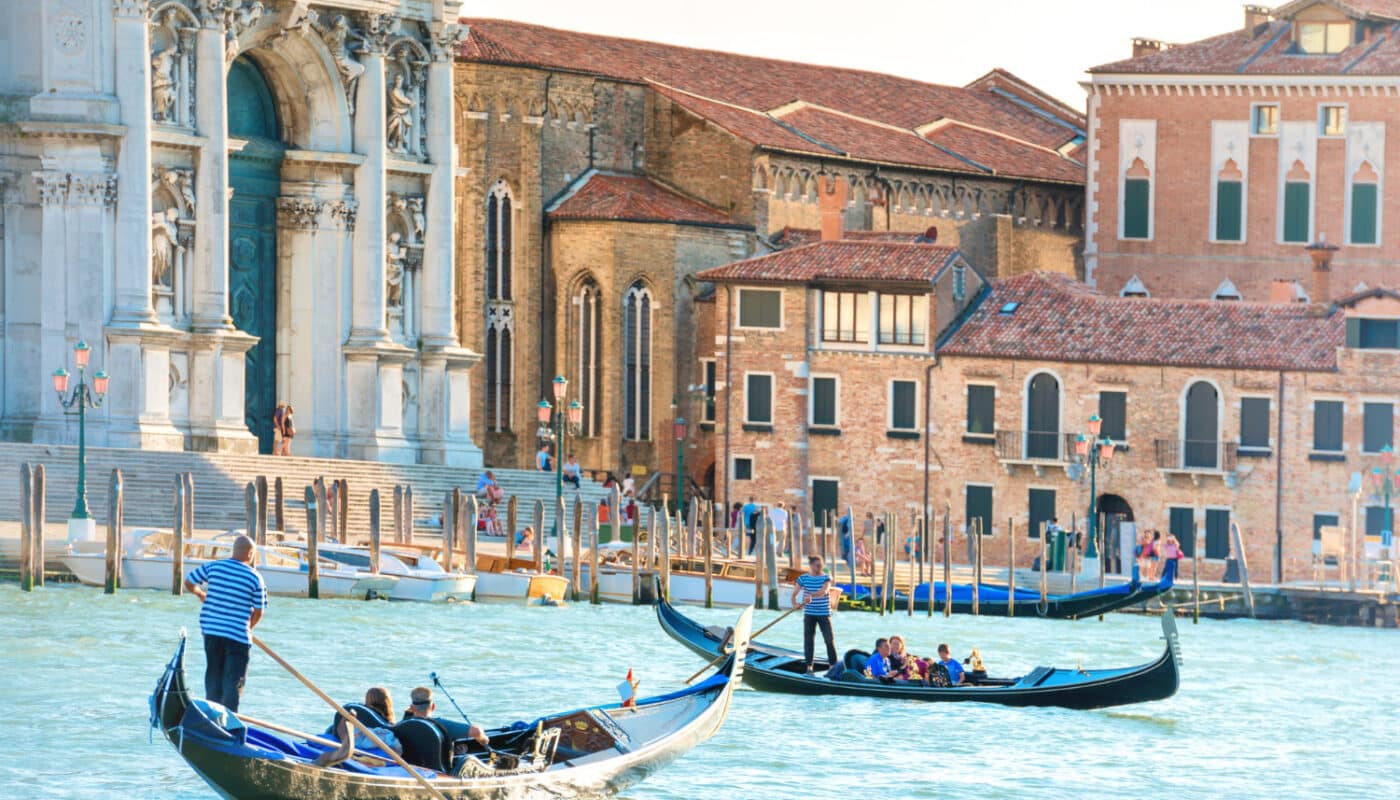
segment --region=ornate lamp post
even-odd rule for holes
[[[85,480],[85,412],[87,408],[100,408],[108,388],[109,376],[101,369],[93,375],[91,385],[84,379],[92,349],[81,339],[74,347],[75,366],[78,372],[78,383],[68,396],[70,374],[62,366],[52,374],[53,386],[60,404],[68,415],[76,415],[78,419],[79,435],[78,452],[78,469],[75,504],[69,521],[69,539],[90,539],[95,537],[95,524],[87,508]],[[71,410],[75,405],[78,410]]]
[[[1084,559],[1084,573],[1089,574],[1097,574],[1099,557],[1096,543],[1097,517],[1097,490],[1096,483],[1097,471],[1101,466],[1106,468],[1113,457],[1116,447],[1109,437],[1100,437],[1103,422],[1099,416],[1093,414],[1088,421],[1088,435],[1080,434],[1076,441],[1076,457],[1082,471],[1087,466],[1090,485],[1090,498],[1087,525],[1087,541]]]
[[[542,442],[556,442],[554,457],[556,477],[556,497],[555,510],[556,518],[553,525],[553,535],[558,536],[558,509],[563,497],[562,468],[566,434],[576,435],[580,428],[584,406],[576,399],[565,406],[564,401],[567,393],[568,381],[561,374],[552,381],[551,387],[555,403],[542,399],[537,406],[537,417],[540,427],[536,437]]]
[[[1392,447],[1388,445],[1381,450],[1381,466],[1372,468],[1372,477],[1377,492],[1381,494],[1385,509],[1384,526],[1382,532],[1382,545],[1386,547],[1390,546],[1393,535],[1393,513],[1390,500],[1400,487],[1395,466],[1395,455]]]

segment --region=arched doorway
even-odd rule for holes
[[[1035,375],[1029,383],[1027,391],[1027,424],[1026,459],[1058,459],[1060,455],[1059,445],[1060,405],[1058,380],[1050,373],[1043,372]]]
[[[229,155],[229,183],[233,193],[229,205],[229,283],[230,313],[235,327],[260,339],[246,355],[245,398],[245,423],[258,439],[260,453],[271,453],[273,444],[272,414],[276,404],[276,269],[277,251],[276,202],[280,192],[280,176],[283,151],[272,93],[260,69],[244,55],[232,63],[227,80],[228,130],[230,137],[247,141],[240,151]]]
[[[1097,509],[1102,530],[1102,549],[1103,567],[1106,572],[1123,573],[1131,571],[1131,557],[1125,562],[1124,553],[1132,554],[1136,539],[1136,529],[1134,512],[1130,504],[1121,495],[1111,494],[1102,494],[1097,501]]]
[[[1219,402],[1218,391],[1214,385],[1205,381],[1197,381],[1188,387],[1185,404],[1183,467],[1214,469],[1218,467],[1219,421],[1218,406]]]

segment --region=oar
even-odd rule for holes
[[[351,725],[391,758],[399,766],[405,770],[433,796],[439,800],[447,800],[444,794],[434,786],[399,754],[380,739],[375,733],[276,653],[256,636],[252,636],[251,641],[331,707]]]
[[[330,739],[252,717],[236,712],[231,712],[238,719],[248,724],[297,737],[313,743],[335,748],[339,747],[341,743]],[[351,756],[371,759],[378,763],[389,763],[386,757],[352,747]]]
[[[727,637],[725,642],[721,642],[719,655],[687,679],[684,683],[689,684],[706,671],[730,655],[733,651],[727,651],[723,648],[727,642]],[[802,606],[795,606],[749,636],[750,642],[796,611],[802,608]]]

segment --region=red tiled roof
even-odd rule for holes
[[[876,230],[872,231],[845,231],[841,237],[846,240],[869,242],[891,242],[916,243],[924,236],[923,232],[914,232]],[[788,248],[806,245],[820,241],[821,231],[816,229],[785,227],[771,238],[774,245],[783,248]]]
[[[596,172],[585,177],[582,183],[547,213],[550,220],[604,220],[650,222],[667,222],[710,225],[728,225],[733,223],[724,212],[683,195],[648,178]]]
[[[1268,370],[1330,371],[1336,368],[1336,351],[1344,342],[1344,322],[1341,314],[1321,315],[1308,305],[1108,297],[1066,276],[1049,273],[1031,273],[994,282],[990,293],[939,352],[944,355],[1008,359]],[[1011,314],[1000,313],[1010,303],[1021,304]]]
[[[722,282],[804,283],[831,280],[870,282],[905,282],[930,281],[958,252],[956,248],[924,244],[844,240],[822,241],[791,248],[709,269],[696,274],[699,280]]]
[[[930,84],[899,77],[850,69],[796,63],[555,29],[507,20],[463,19],[470,32],[457,54],[462,60],[574,71],[649,85],[688,110],[757,145],[819,155],[842,154],[858,159],[903,164],[924,168],[1076,183],[1084,181],[1083,166],[1059,155],[1056,150],[1079,135],[1076,130],[1025,107],[1024,103],[994,92],[985,83],[974,88]],[[914,130],[946,118],[991,131],[990,137],[1019,142],[1014,147],[984,138],[962,143],[968,152],[950,153],[923,142]],[[796,101],[807,105],[797,110],[781,111]]]

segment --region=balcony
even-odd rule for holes
[[[1213,440],[1192,440],[1158,439],[1154,441],[1156,467],[1166,475],[1177,474],[1187,475],[1198,485],[1203,477],[1218,476],[1230,484],[1236,471],[1238,452],[1238,443]]]
[[[998,430],[996,434],[995,447],[998,460],[1010,475],[1016,466],[1027,466],[1033,469],[1038,477],[1043,477],[1046,467],[1067,468],[1072,458],[1075,435],[1051,431],[1014,431]]]

